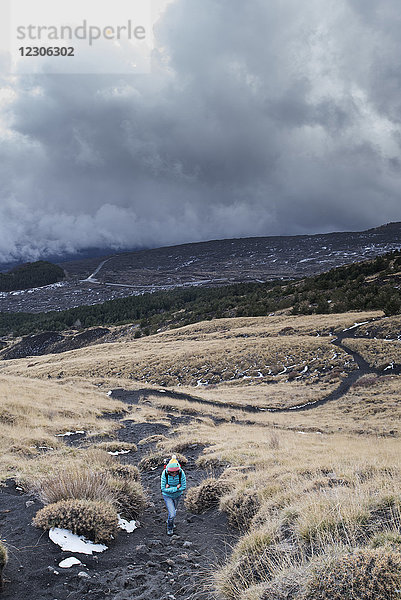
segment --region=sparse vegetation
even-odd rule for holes
[[[111,503],[102,501],[82,500],[72,499],[70,500],[62,500],[53,504],[49,504],[40,510],[33,519],[33,524],[37,527],[46,530],[53,528],[60,528],[69,530],[78,535],[83,535],[88,539],[96,543],[105,543],[110,541],[113,536],[117,533],[118,521],[116,509]]]

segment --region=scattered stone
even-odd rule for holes
[[[189,560],[189,555],[187,553],[183,553],[183,554],[178,555],[178,558],[184,560]]]
[[[183,544],[184,549],[185,548],[189,548],[193,546],[193,543],[189,541],[185,541]]]
[[[137,545],[135,549],[137,553],[138,552],[147,552],[147,546],[143,544],[139,545]]]
[[[175,561],[171,559],[167,559],[166,558],[165,563],[168,565],[172,567],[175,565]]]
[[[31,506],[35,504],[35,502],[31,500],[29,500],[25,502],[26,507],[29,508]]]
[[[47,570],[55,575],[59,575],[59,572],[51,566],[48,566]]]
[[[77,575],[78,577],[83,578],[91,578],[91,576],[87,573],[83,571],[80,571]]]

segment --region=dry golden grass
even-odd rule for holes
[[[133,342],[105,344],[55,355],[50,355],[28,359],[13,360],[4,363],[3,372],[10,374],[26,373],[29,364],[29,376],[44,378],[50,377],[98,379],[100,378],[134,380],[161,385],[175,385],[180,384],[195,385],[199,382],[218,383],[222,381],[241,380],[244,384],[262,380],[260,374],[268,380],[286,369],[298,375],[308,366],[308,376],[321,374],[332,369],[352,368],[349,357],[331,347],[329,333],[347,328],[357,321],[362,321],[382,314],[376,312],[318,316],[285,316],[250,318],[226,319],[198,324],[140,339]]]
[[[358,339],[348,339],[344,340],[344,345],[360,354],[370,365],[383,371],[392,365],[401,365],[401,341],[395,341],[375,339]]]
[[[119,426],[113,421],[99,418],[103,413],[116,412],[126,409],[123,404],[109,399],[106,395],[95,390],[93,386],[69,383],[65,384],[48,381],[31,380],[25,377],[12,377],[1,374],[0,383],[0,393],[2,400],[0,410],[0,480],[13,473],[22,461],[61,449],[65,446],[64,437],[56,437],[67,432],[84,431],[90,436],[110,434]]]
[[[238,598],[246,588],[279,577],[281,570],[307,563],[312,555],[321,555],[336,547],[351,548],[376,544],[378,531],[393,536],[401,525],[401,443],[399,439],[385,439],[332,435],[316,435],[301,436],[294,433],[273,431],[280,439],[272,445],[269,430],[255,426],[242,426],[229,423],[215,427],[204,424],[198,427],[197,436],[207,445],[203,454],[232,466],[221,476],[235,488],[231,495],[246,499],[259,497],[260,511],[253,519],[249,533],[240,538],[228,563],[217,573],[216,584],[223,597],[230,599]],[[241,502],[232,501],[229,505],[231,520],[236,521],[231,512],[237,510],[238,523],[246,526]],[[183,427],[178,433],[178,442],[190,433]],[[224,509],[224,497],[220,508]]]

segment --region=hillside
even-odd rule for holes
[[[386,317],[379,311],[336,314],[250,317],[211,320],[129,341],[119,328],[110,328],[108,342],[60,353],[2,361],[0,373],[0,389],[3,399],[0,414],[0,473],[9,482],[0,492],[2,542],[10,549],[3,598],[79,600],[84,597],[121,599],[160,600],[175,597],[184,600],[316,600],[331,587],[332,576],[339,586],[346,577],[364,600],[373,598],[364,593],[376,580],[388,590],[398,583],[397,560],[401,527],[399,518],[401,474],[401,407],[399,402],[401,360],[398,348],[399,316]],[[30,525],[44,504],[57,523],[71,527],[70,517],[61,517],[60,502],[79,503],[79,530],[91,537],[92,507],[88,494],[98,502],[95,520],[102,522],[104,511],[121,511],[129,519],[139,519],[140,527],[131,533],[113,531],[106,544],[108,549],[94,557],[61,550],[43,531]],[[178,510],[177,532],[170,540],[165,533],[165,511],[160,494],[159,478],[164,457],[178,452],[189,483],[185,501]],[[77,556],[81,563],[68,569],[59,567],[61,560]],[[392,598],[375,593],[375,600]]]
[[[69,273],[69,277],[58,289],[46,290],[34,290],[18,296],[9,294],[0,297],[0,310],[11,312],[46,312],[52,310],[61,310],[79,306],[100,304],[109,300],[177,288],[198,287],[217,287],[241,283],[279,281],[312,276],[342,265],[373,258],[399,248],[401,243],[401,223],[394,223],[362,232],[349,232],[296,236],[282,236],[221,240],[146,250],[62,263],[61,267]]]
[[[85,306],[64,311],[34,314],[16,313],[0,313],[0,335],[22,335],[48,331],[56,337],[58,332],[75,327],[109,326],[119,324],[130,323],[126,334],[131,337],[134,327],[134,335],[139,338],[156,332],[210,319],[245,316],[261,316],[282,311],[298,314],[328,314],[359,310],[382,310],[387,315],[397,314],[401,309],[401,251],[395,251],[371,260],[340,267],[319,275],[288,283],[251,283],[212,288],[193,287],[186,289],[179,289],[119,299],[94,306]],[[28,339],[27,345],[32,345]]]

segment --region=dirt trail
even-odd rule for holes
[[[140,398],[145,399],[152,397],[176,399],[211,406],[250,413],[260,413],[264,412],[275,413],[286,413],[310,410],[317,407],[332,401],[338,400],[346,394],[354,383],[362,376],[370,374],[376,374],[381,376],[392,375],[401,373],[401,366],[397,366],[387,373],[370,366],[361,355],[343,345],[343,340],[355,337],[358,327],[342,331],[331,343],[340,348],[353,358],[358,367],[357,369],[350,372],[347,376],[335,390],[325,397],[319,400],[288,408],[262,408],[251,405],[243,405],[239,406],[236,404],[209,400],[196,396],[166,389],[156,390],[150,390],[146,388],[135,391],[127,391],[119,389],[113,391],[113,397],[117,398],[124,401],[128,398],[137,403]]]
[[[166,512],[160,492],[160,469],[143,474],[141,478],[151,504],[139,519],[141,527],[129,535],[122,531],[106,552],[93,557],[76,554],[85,566],[76,566],[66,570],[58,567],[60,561],[75,554],[62,552],[47,536],[29,524],[41,504],[34,498],[17,490],[14,483],[10,481],[8,487],[0,491],[0,528],[2,539],[6,541],[10,553],[9,562],[5,570],[6,586],[0,597],[4,600],[81,600],[134,600],[213,600],[213,594],[203,588],[201,583],[214,564],[222,562],[237,537],[227,527],[225,517],[215,509],[197,517],[188,513],[182,501],[177,516],[177,534],[170,538],[166,535]],[[136,443],[149,435],[160,434],[169,435],[168,428],[160,424],[125,422],[118,435],[121,440]],[[210,474],[196,467],[195,461],[202,448],[194,446],[184,452],[189,460],[185,468],[189,487],[196,485]],[[121,457],[121,462],[135,464],[153,448],[148,445],[141,447],[137,453]],[[170,415],[173,427],[184,420]],[[80,444],[78,438],[73,444]]]

